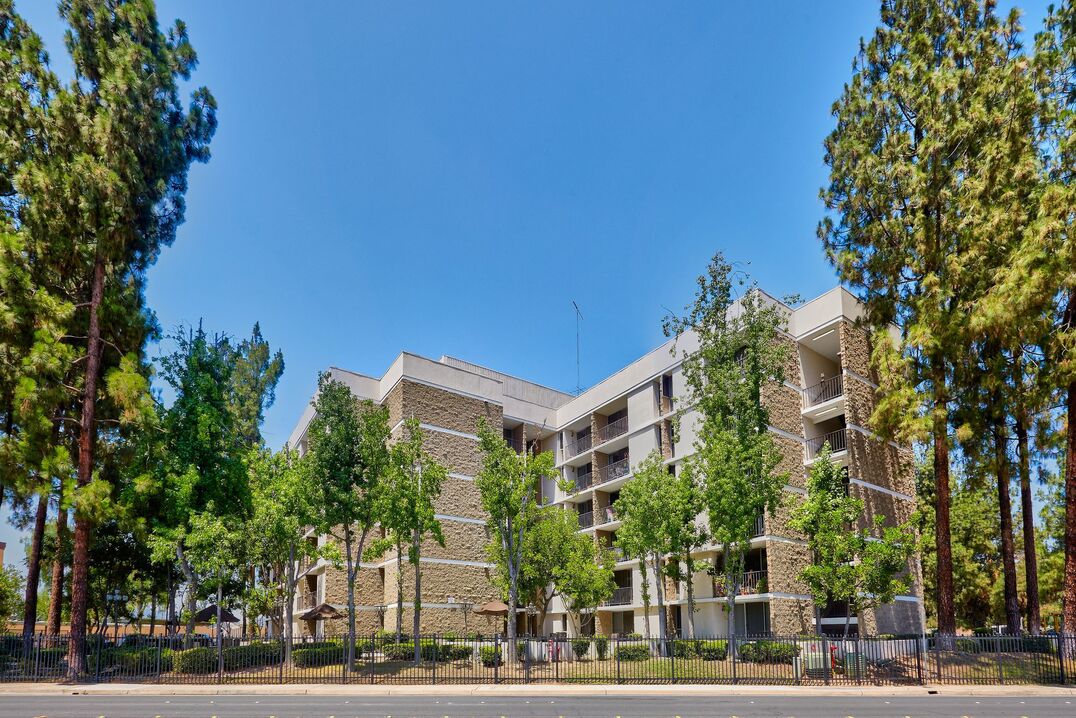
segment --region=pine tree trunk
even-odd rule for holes
[[[993,428],[995,455],[995,469],[999,506],[1004,592],[1004,607],[1007,632],[1011,635],[1017,635],[1020,630],[1020,617],[1015,560],[1015,553],[1010,488],[1009,458],[1007,450],[1007,437],[1000,419],[996,419]]]
[[[939,355],[932,358],[933,400],[933,427],[935,494],[935,536],[937,567],[937,603],[938,641],[941,648],[951,650],[955,645],[956,628],[951,539],[950,506],[950,474],[946,380],[944,361]]]
[[[1031,489],[1029,442],[1025,412],[1021,409],[1015,425],[1018,451],[1018,465],[1020,485],[1024,560],[1027,608],[1027,631],[1035,637],[1041,633],[1041,615],[1038,580],[1037,553],[1035,533],[1033,500]]]
[[[61,480],[59,500],[60,505],[56,522],[55,556],[53,560],[50,594],[50,604],[46,632],[51,635],[59,635],[62,619],[62,611],[64,600],[64,563],[63,559],[65,539],[67,530],[67,512],[62,505],[62,482]]]
[[[105,274],[104,260],[99,254],[94,260],[87,339],[86,365],[80,421],[77,478],[77,487],[85,487],[92,480],[96,431],[95,415],[97,387],[99,379],[102,344],[99,311],[103,301]],[[73,680],[79,678],[85,671],[84,659],[88,598],[89,548],[91,537],[91,523],[89,517],[76,510],[72,565],[71,604],[71,620],[68,655],[68,677]]]
[[[39,495],[31,541],[31,549],[27,567],[23,623],[23,651],[25,657],[29,655],[36,626],[41,557],[42,546],[47,517],[49,492]]]
[[[1066,405],[1067,421],[1065,475],[1065,508],[1066,520],[1065,543],[1065,564],[1062,600],[1063,604],[1062,627],[1063,634],[1070,637],[1076,634],[1076,380],[1068,384]],[[1069,331],[1076,329],[1076,290],[1071,290],[1069,296],[1068,303],[1065,314],[1065,326]],[[1066,650],[1070,658],[1074,649],[1071,638],[1066,644]]]

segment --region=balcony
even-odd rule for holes
[[[592,485],[593,473],[591,472],[587,472],[582,474],[577,474],[574,480],[575,491],[577,492],[585,490]]]
[[[768,589],[767,582],[767,571],[762,570],[758,571],[749,571],[744,573],[740,576],[739,587],[739,595],[753,595],[761,593],[766,593]],[[726,579],[723,575],[713,578],[713,594],[715,597],[728,595],[726,588]]]
[[[517,453],[523,453],[524,446],[522,438],[511,438],[505,437],[505,441],[508,446]]]
[[[626,458],[621,460],[607,465],[597,470],[597,475],[594,485],[600,485],[621,478],[630,474],[630,466],[629,459]]]
[[[568,444],[562,448],[562,460],[566,461],[590,450],[593,444],[592,437],[588,432],[588,434]]]
[[[757,537],[761,536],[765,534],[765,518],[764,514],[761,514],[756,517],[754,530],[753,537]]]
[[[625,605],[630,605],[632,602],[632,587],[631,585],[616,588],[611,597],[602,604],[608,606]]]
[[[594,511],[587,511],[578,513],[579,528],[584,529],[589,528],[593,526],[594,516]]]
[[[806,389],[804,395],[804,404],[805,408],[815,406],[838,398],[843,395],[843,375],[837,375],[837,376],[822,380],[821,382]]]
[[[673,399],[671,396],[662,394],[659,398],[659,414],[663,416],[673,412]]]
[[[320,605],[316,591],[308,591],[299,595],[297,601],[297,610],[307,610],[312,609]]]
[[[597,432],[597,445],[603,444],[627,433],[628,429],[628,418],[625,416],[600,428]]]
[[[808,439],[806,443],[806,448],[807,460],[811,461],[815,459],[821,451],[823,446],[828,444],[832,454],[838,454],[847,450],[847,429],[843,428],[814,438]]]

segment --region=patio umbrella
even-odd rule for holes
[[[491,616],[506,616],[508,613],[508,606],[504,603],[500,601],[491,601],[481,606],[474,611],[474,615]]]
[[[215,620],[217,616],[217,607],[214,603],[194,614],[194,619],[196,623],[207,623]],[[238,619],[230,611],[222,608],[220,617],[221,623],[237,623]]]
[[[313,620],[336,619],[343,618],[346,614],[342,612],[338,607],[328,603],[323,603],[318,606],[300,614],[299,619],[304,620]]]

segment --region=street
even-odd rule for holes
[[[487,696],[260,696],[256,695],[206,696],[141,696],[19,695],[0,695],[0,716],[15,718],[472,718],[584,718],[726,718],[900,718],[904,717],[1041,718],[1072,715],[1075,697],[1005,696],[763,696],[564,696],[505,697]]]

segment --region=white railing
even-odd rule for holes
[[[828,444],[831,453],[838,453],[847,450],[847,429],[842,428],[815,438],[808,439],[806,443],[807,459],[814,459],[821,451],[823,446]]]

